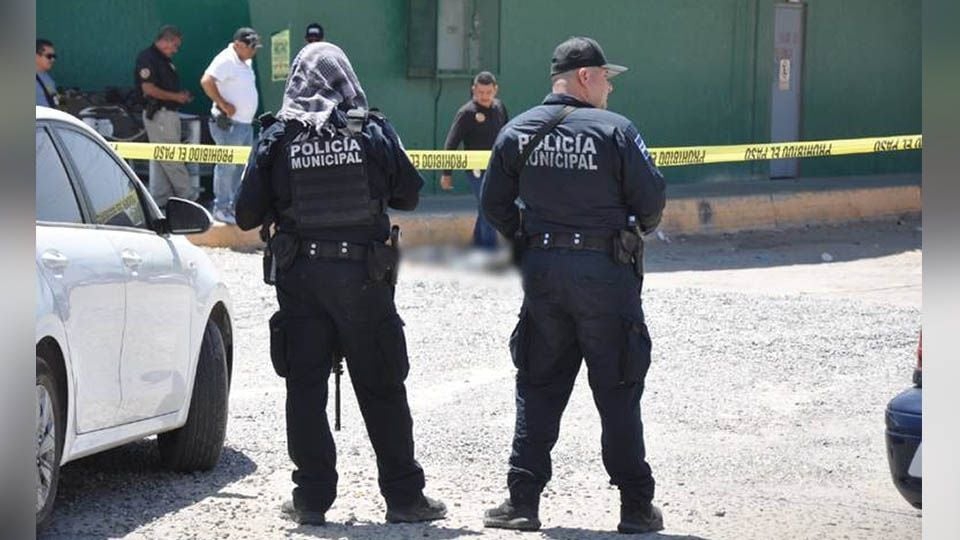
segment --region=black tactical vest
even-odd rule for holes
[[[299,230],[305,232],[311,229],[372,225],[375,217],[383,212],[382,203],[379,199],[373,200],[367,175],[367,158],[358,129],[331,130],[324,128],[320,134],[312,133],[307,139],[292,141],[286,150],[290,174],[292,202],[290,210]]]

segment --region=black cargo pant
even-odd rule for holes
[[[524,299],[519,322],[510,343],[516,368],[516,423],[508,476],[512,503],[537,507],[540,493],[552,474],[550,453],[558,438],[561,417],[570,396],[582,359],[586,360],[589,382],[602,424],[602,458],[611,483],[619,487],[623,504],[629,507],[643,507],[653,499],[655,483],[645,457],[640,401],[650,360],[651,341],[644,321],[637,279],[630,265],[618,264],[606,253],[580,250],[532,248],[525,252],[522,268]]]
[[[343,352],[357,399],[377,460],[380,491],[390,506],[407,504],[418,499],[424,486],[424,474],[414,455],[412,424],[404,383],[409,367],[402,321],[397,313],[393,298],[393,287],[385,282],[370,283],[365,261],[313,259],[298,256],[292,267],[280,273],[276,286],[280,310],[271,321],[271,355],[278,373],[286,377],[287,396],[286,407],[288,451],[295,465],[293,498],[296,508],[326,512],[336,498],[336,453],[327,415],[328,384],[335,348]]]

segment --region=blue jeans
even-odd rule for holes
[[[494,249],[497,245],[497,233],[491,224],[487,221],[479,207],[473,233],[473,244],[477,247],[489,249]],[[466,171],[467,176],[473,193],[479,204],[483,176],[477,178],[472,171]]]
[[[220,210],[229,214],[233,214],[235,201],[239,192],[243,169],[243,165],[227,165],[217,164],[214,170],[213,187],[214,195],[213,210]],[[217,145],[228,146],[252,146],[253,140],[253,129],[252,124],[233,123],[231,127],[225,130],[219,128],[211,119],[209,125],[211,135]]]

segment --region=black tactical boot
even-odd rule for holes
[[[421,495],[420,499],[413,503],[408,505],[393,505],[388,504],[385,518],[388,523],[400,523],[405,522],[409,523],[429,521],[442,519],[446,517],[446,507],[443,502]]]
[[[536,531],[540,529],[541,523],[538,517],[538,510],[535,506],[525,505],[527,506],[514,505],[509,498],[500,505],[485,512],[483,521],[484,527],[493,528],[499,528],[526,531]]]
[[[620,520],[617,529],[619,533],[636,534],[659,531],[663,529],[663,519],[661,509],[649,503],[647,507],[641,510],[621,505]]]
[[[285,500],[281,506],[281,511],[288,516],[294,521],[300,524],[321,526],[325,524],[325,512],[306,510],[296,508],[292,500]]]

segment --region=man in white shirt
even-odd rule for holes
[[[252,67],[252,59],[262,45],[258,33],[251,28],[243,27],[235,32],[231,43],[214,58],[206,69],[200,81],[203,90],[213,103],[209,125],[211,136],[218,145],[233,146],[252,146],[253,132],[252,122],[258,106],[258,97],[255,74]],[[218,165],[214,169],[214,194],[213,215],[216,220],[235,225],[234,204],[239,189],[243,167],[239,165]]]

